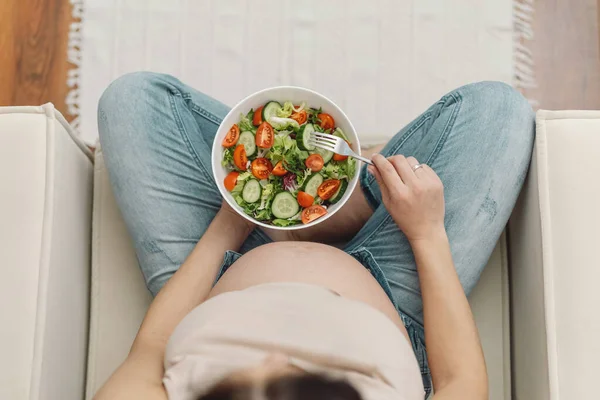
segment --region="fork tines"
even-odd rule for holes
[[[321,147],[325,147],[329,149],[333,150],[335,146],[337,143],[337,138],[332,136],[329,136],[314,132],[311,135],[309,139],[309,143],[314,145],[318,145]]]
[[[311,134],[311,138],[321,139],[330,141],[335,142],[338,140],[338,137],[337,137],[333,135],[317,132],[312,132]]]
[[[333,151],[335,147],[333,143],[325,141],[310,139],[309,142],[309,144],[328,150]]]

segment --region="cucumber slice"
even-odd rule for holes
[[[254,179],[250,179],[244,186],[242,192],[242,199],[248,203],[253,203],[257,202],[260,198],[262,193],[262,189],[259,182]]]
[[[317,154],[321,155],[324,161],[324,164],[328,163],[332,158],[334,154],[334,153],[328,150],[317,147],[312,151],[309,152],[312,154]]]
[[[299,206],[297,201],[291,193],[287,192],[282,192],[277,194],[274,198],[272,203],[271,210],[273,214],[276,218],[282,219],[286,219],[291,217],[297,214],[299,210]]]
[[[337,127],[333,134],[334,135],[343,139],[349,142],[349,140],[348,138],[342,130],[341,128]]]
[[[342,179],[340,186],[336,192],[329,200],[330,203],[333,204],[337,203],[344,195],[347,189],[348,185],[348,181],[344,179],[343,181]]]
[[[308,178],[304,187],[304,192],[314,197],[316,197],[319,186],[323,183],[324,179],[322,175],[317,173],[317,174],[312,175]]]
[[[238,144],[243,144],[245,148],[246,152],[247,157],[253,156],[256,151],[255,136],[252,132],[248,131],[245,131],[241,133],[241,134],[238,141]]]
[[[282,108],[281,104],[275,101],[268,101],[263,108],[262,113],[262,117],[263,121],[269,122],[270,117],[276,116],[277,110]]]
[[[315,150],[315,146],[309,144],[309,140],[311,135],[315,130],[313,124],[308,124],[308,123],[302,127],[300,131],[296,136],[297,145],[300,150]]]

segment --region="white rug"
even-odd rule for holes
[[[378,142],[392,135],[446,92],[465,83],[481,80],[497,80],[512,83],[515,72],[513,65],[513,0],[359,0],[351,2],[342,0],[218,0],[85,0],[81,70],[72,72],[81,89],[73,92],[70,101],[81,114],[77,121],[81,134],[87,142],[93,143],[97,138],[96,109],[98,100],[105,87],[118,76],[131,71],[148,70],[173,74],[190,85],[230,105],[259,89],[276,85],[299,85],[319,91],[338,103],[354,123],[364,143]],[[82,0],[70,0],[77,4]]]

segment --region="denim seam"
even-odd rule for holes
[[[358,255],[361,259],[361,263],[378,282],[396,309],[398,309],[398,306],[393,296],[391,289],[383,271],[375,259],[373,255],[367,248],[363,247],[359,247],[356,249],[347,253],[355,258],[355,255]],[[380,275],[386,282],[379,282],[377,275]],[[373,265],[366,261],[370,259],[375,264]]]
[[[220,126],[222,122],[222,119],[221,119],[215,115],[209,112],[204,108],[195,103],[192,99],[191,95],[186,95],[188,96],[183,96],[183,98],[189,101],[191,105],[191,110],[196,113],[208,120],[210,122],[214,123],[218,126]]]
[[[192,99],[192,94],[185,92],[181,92],[178,87],[167,81],[161,80],[164,83],[170,88],[173,95],[178,96],[185,100],[190,102],[192,106],[191,110],[202,116],[211,122],[216,123],[214,124],[219,125],[222,123],[222,119],[211,113],[202,107],[195,103]]]
[[[197,165],[212,179],[212,175],[201,162],[199,157],[192,145],[184,126],[174,100],[175,95],[169,97],[171,105],[172,111],[174,115],[176,123],[185,144]]]
[[[391,154],[395,153],[403,146],[406,141],[410,139],[417,130],[422,127],[425,122],[430,119],[432,113],[428,111],[412,126],[410,130],[403,135],[400,139],[397,145],[391,149]],[[370,176],[368,184],[372,184],[375,179],[373,176]]]
[[[157,75],[156,78],[162,83],[169,87],[171,94],[179,96],[183,95],[182,94],[178,88],[178,87],[174,85],[170,82],[167,80],[165,80],[161,74],[155,74]]]
[[[459,94],[457,98],[452,92],[449,96],[452,96],[456,102],[456,106],[453,111],[438,141],[434,150],[425,162],[425,164],[430,165],[435,161],[435,159],[440,152],[448,136],[449,132],[452,128],[456,120],[458,114],[462,105],[462,98]]]
[[[398,151],[404,144],[425,122],[431,118],[431,113],[430,111],[425,113],[421,119],[413,126],[411,130],[410,130],[401,138],[399,142],[396,146],[392,148],[392,153],[394,153]]]

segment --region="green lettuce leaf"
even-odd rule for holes
[[[232,148],[225,148],[223,152],[223,156],[222,165],[230,169],[234,169],[233,163],[233,159],[234,147],[230,147]]]
[[[290,128],[294,130],[298,130],[300,127],[297,121],[294,120],[290,118],[284,117],[271,117],[268,122],[272,125],[274,129],[278,130],[282,130]]]
[[[272,219],[273,217],[270,208],[266,208],[255,213],[255,215],[253,215],[254,218],[261,221],[267,221]]]
[[[260,204],[258,208],[259,210],[270,209],[270,206],[273,199],[275,195],[275,185],[272,183],[268,183],[263,187],[261,196],[261,200]]]
[[[240,174],[237,179],[237,182],[244,182],[253,176],[251,172],[247,171],[246,172],[240,173]]]
[[[302,187],[304,184],[306,180],[312,173],[312,171],[308,168],[306,168],[302,174],[298,174],[296,178],[298,185],[298,187]]]
[[[300,150],[297,146],[296,140],[287,135],[279,134],[275,136],[274,144],[267,156],[274,165],[278,162],[284,160],[286,169],[297,175],[303,174],[305,169],[304,160],[310,156],[308,152]]]
[[[322,113],[322,108],[317,109],[313,108],[309,108],[307,111],[308,117],[308,121],[309,123],[314,124],[318,126],[320,122],[317,116],[320,113]]]
[[[273,225],[281,227],[285,227],[299,224],[302,222],[298,220],[282,219],[275,219],[272,221]]]
[[[326,178],[334,179],[338,179],[340,176],[340,172],[341,166],[339,162],[331,161],[319,172]]]
[[[349,180],[350,180],[355,176],[356,172],[357,164],[356,160],[352,157],[350,157],[345,161],[346,163],[346,175],[348,179]]]
[[[292,115],[293,111],[293,104],[290,102],[285,102],[282,108],[279,108],[276,112],[277,117],[286,118],[290,117]]]
[[[321,174],[327,178],[336,179],[346,179],[351,180],[355,176],[356,172],[356,160],[350,156],[349,158],[343,161],[331,161],[321,170]]]
[[[241,196],[242,191],[245,184],[243,181],[238,181],[235,186],[231,193],[234,198],[236,198],[236,196]],[[241,205],[239,202],[237,203]]]
[[[249,131],[255,133],[257,128],[253,126],[252,121],[254,114],[254,112],[252,108],[248,113],[247,115],[240,114],[240,121],[238,125],[240,129],[240,132]]]

